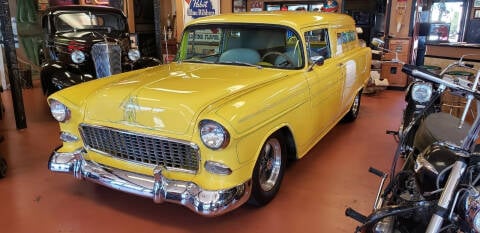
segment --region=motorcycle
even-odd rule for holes
[[[366,216],[350,208],[346,209],[345,214],[361,223],[355,232],[480,232],[480,147],[475,144],[480,132],[480,114],[477,114],[471,125],[465,120],[472,103],[476,103],[477,109],[480,109],[480,93],[478,86],[480,71],[465,64],[462,59],[448,67],[461,66],[477,71],[473,81],[442,76],[442,74],[434,74],[423,68],[407,64],[403,65],[402,71],[417,79],[408,89],[407,105],[400,128],[396,134],[398,142],[389,174],[373,168],[368,170],[381,178],[380,184],[373,208],[372,213]],[[437,109],[440,97],[447,89],[454,95],[465,97],[466,102],[462,117],[456,117]],[[397,173],[397,165],[402,155],[406,156],[402,166]],[[389,184],[385,185],[389,176]]]

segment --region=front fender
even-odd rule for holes
[[[49,95],[59,90],[81,83],[95,79],[95,76],[90,74],[84,73],[80,70],[76,68],[66,64],[59,62],[55,62],[53,63],[47,63],[43,65],[40,75],[42,90],[45,95]]]

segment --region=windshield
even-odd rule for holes
[[[55,27],[57,31],[63,31],[88,30],[99,30],[122,31],[125,29],[125,24],[124,20],[122,16],[117,14],[101,12],[102,13],[87,12],[77,12],[65,12],[57,15],[55,19]]]
[[[244,25],[213,25],[203,26],[191,26],[185,29],[182,40],[178,56],[178,62],[192,62],[211,63],[241,65],[253,65],[259,67],[269,67],[274,68],[297,69],[303,67],[304,63],[301,41],[296,33],[287,28],[274,26]]]

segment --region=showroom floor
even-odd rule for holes
[[[47,161],[52,150],[60,144],[57,124],[50,116],[45,100],[40,91],[39,84],[36,80],[33,89],[23,90],[28,128],[20,130],[16,130],[11,101],[10,91],[3,92],[2,96],[6,109],[5,118],[0,121],[0,134],[5,136],[5,141],[0,144],[0,154],[5,157],[9,165],[8,176],[0,181],[0,232],[11,233],[41,233],[66,232],[70,233],[143,232],[219,232],[223,233],[246,232],[353,232],[357,223],[344,215],[345,208],[352,206],[364,213],[371,209],[375,196],[379,179],[366,171],[370,165],[386,171],[389,167],[396,143],[391,136],[385,135],[385,130],[398,128],[403,101],[403,91],[386,90],[373,95],[363,95],[360,114],[356,122],[348,124],[339,124],[302,159],[288,166],[282,187],[276,198],[268,205],[262,208],[244,206],[223,216],[212,218],[201,217],[181,206],[170,204],[155,204],[150,200],[122,193],[94,184],[76,180],[71,175],[51,173],[47,168]]]

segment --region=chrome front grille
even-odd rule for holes
[[[114,43],[107,43],[103,42],[101,43],[97,43],[92,46],[91,53],[92,57],[95,67],[97,78],[100,78],[120,73],[122,72],[121,61],[121,46]]]
[[[197,146],[191,143],[148,135],[129,132],[111,128],[81,124],[80,129],[86,148],[101,153],[129,161],[142,163],[156,166],[160,165],[170,169],[188,172],[197,172],[199,164],[199,154]]]

